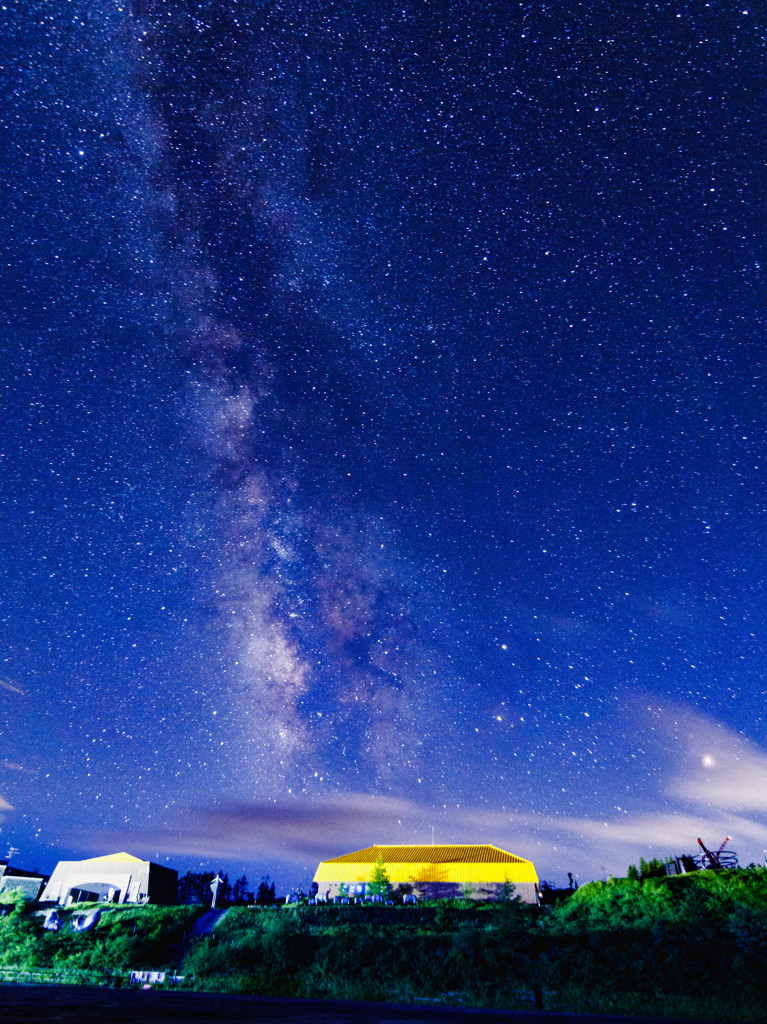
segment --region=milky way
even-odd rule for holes
[[[492,841],[536,861],[543,875],[595,877],[644,857],[692,851],[698,833],[729,834],[745,861],[763,858],[767,840],[764,788],[764,540],[763,173],[758,166],[763,19],[757,11],[712,6],[468,4],[436,8],[402,3],[10,2],[3,161],[3,499],[2,612],[7,648],[0,682],[2,839],[42,863],[120,845],[180,865],[220,860],[297,881],[312,859],[380,841]]]

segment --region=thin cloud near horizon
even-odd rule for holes
[[[189,807],[162,830],[138,830],[88,836],[89,842],[105,850],[118,846],[140,850],[145,856],[208,857],[304,864],[375,844],[430,843],[432,825],[438,841],[457,843],[493,842],[534,861],[542,877],[571,870],[584,877],[623,872],[640,857],[665,856],[695,851],[697,836],[714,845],[729,834],[742,862],[762,861],[767,847],[767,824],[759,815],[767,810],[767,755],[713,719],[672,705],[655,706],[644,716],[654,730],[677,741],[669,746],[671,766],[664,796],[678,806],[655,812],[649,809],[598,818],[491,809],[483,806],[464,806],[448,810],[402,797],[351,792],[290,799],[279,804],[274,801],[233,802],[217,807]]]
[[[430,843],[423,826],[432,809],[409,801],[352,794],[342,800],[300,800],[290,806],[277,807],[261,803],[197,810],[184,816],[187,825],[160,832],[139,832],[91,838],[105,849],[132,847],[151,857],[158,852],[173,856],[311,863],[374,844]],[[695,851],[698,834],[714,844],[728,832],[763,847],[767,846],[767,826],[749,819],[684,813],[645,815],[607,821],[535,814],[513,815],[474,807],[450,815],[449,834],[439,830],[437,841],[457,843],[490,842],[534,861],[541,877],[560,874],[568,869],[585,878],[612,873],[621,874],[640,857],[662,856]],[[592,854],[584,854],[584,841],[591,846]],[[760,855],[742,856],[744,863]]]

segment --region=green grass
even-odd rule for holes
[[[63,925],[58,932],[46,931],[43,926],[44,912],[31,910],[23,900],[14,902],[15,909],[13,913],[0,919],[0,968],[24,971],[120,973],[135,969],[168,967],[167,955],[174,943],[178,942],[200,912],[198,907],[138,907],[82,903],[58,911]],[[69,927],[72,916],[98,908],[103,912],[95,930],[77,934]]]
[[[208,991],[319,998],[408,1002],[431,1001],[460,1005],[531,1009],[536,988],[542,992],[544,1009],[555,1011],[708,1018],[750,1022],[765,1020],[767,1001],[767,871],[755,869],[722,873],[704,872],[670,879],[616,880],[582,886],[567,902],[547,911],[516,903],[482,904],[467,901],[399,906],[236,907],[228,911],[211,935],[198,940],[188,949],[181,969],[188,987]],[[171,966],[181,938],[204,908],[106,907],[95,931],[79,935],[66,928],[58,933],[44,933],[41,916],[19,902],[12,915],[0,919],[0,967],[115,973],[132,969],[160,969]],[[63,916],[86,909],[82,906],[65,911]]]

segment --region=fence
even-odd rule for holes
[[[30,985],[71,985],[105,987],[124,987],[140,985],[169,985],[176,986],[183,982],[184,977],[175,973],[160,971],[113,971],[109,970],[97,971],[86,971],[66,969],[43,969],[31,970],[9,967],[0,967],[0,984],[7,983]]]
[[[126,983],[130,972],[98,971],[86,971],[66,969],[43,969],[31,970],[9,967],[0,967],[0,983],[7,983],[37,985],[50,984],[98,986],[103,987],[118,987]]]

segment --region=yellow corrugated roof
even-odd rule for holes
[[[321,862],[315,875],[315,881],[369,882],[376,860],[381,858],[392,884],[424,882],[471,883],[538,882],[533,862],[489,844],[440,844],[436,845],[376,845]]]
[[[362,850],[332,858],[324,863],[375,863],[379,856],[387,863],[423,862],[436,863],[450,863],[458,861],[465,863],[483,862],[488,863],[525,863],[524,859],[509,853],[491,844],[448,844],[424,845],[411,845],[371,846]]]
[[[129,862],[144,863],[141,858],[138,858],[125,852],[118,853],[85,859],[82,863]]]

